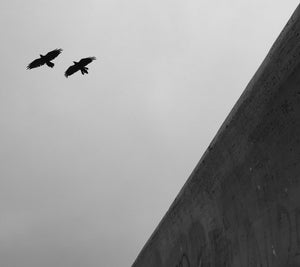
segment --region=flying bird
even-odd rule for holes
[[[54,59],[64,50],[60,49],[56,49],[54,50],[49,52],[45,55],[41,55],[40,53],[40,58],[36,59],[30,63],[27,67],[27,69],[31,69],[39,67],[45,64],[49,67],[53,68],[54,64],[54,63],[50,62]]]
[[[96,60],[96,57],[87,57],[82,59],[78,62],[73,61],[74,65],[70,66],[65,72],[65,76],[67,77],[71,75],[80,70],[83,76],[85,73],[88,74],[88,68],[85,66],[91,63],[92,61]]]

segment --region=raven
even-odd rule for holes
[[[45,55],[40,55],[40,58],[36,59],[30,63],[27,67],[27,69],[32,69],[38,67],[39,67],[45,64],[49,67],[53,68],[54,64],[54,63],[50,62],[59,55],[63,50],[61,49],[56,49],[54,50],[49,52]]]
[[[94,60],[96,60],[96,57],[87,57],[82,59],[78,62],[73,61],[74,65],[70,66],[65,72],[65,76],[67,77],[71,75],[80,70],[83,76],[85,73],[88,74],[88,68],[86,67],[85,66],[89,64]]]

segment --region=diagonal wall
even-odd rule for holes
[[[228,117],[159,225],[140,253],[132,267],[184,267],[233,266],[240,267],[261,266],[300,267],[300,63],[300,5],[295,12],[271,49],[269,53]]]

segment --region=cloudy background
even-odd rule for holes
[[[172,202],[243,90],[255,72],[297,5],[299,1],[243,0],[212,1],[208,0],[129,0],[67,0],[1,0],[0,5],[1,61],[0,118],[0,265],[7,267],[107,267],[130,266]],[[64,48],[63,53],[54,61],[55,69],[45,67],[26,71],[26,65],[39,55],[56,48]],[[96,56],[97,60],[90,65],[90,74],[83,76],[79,72],[67,79],[62,75],[72,61],[88,56]]]

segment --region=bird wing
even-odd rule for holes
[[[86,57],[88,58],[84,58],[79,61],[79,63],[81,66],[85,66],[92,62],[94,60],[96,60],[96,57]]]
[[[48,52],[45,56],[48,61],[50,61],[57,57],[63,50],[61,49],[55,49],[55,50]]]
[[[69,67],[65,72],[65,76],[67,77],[73,74],[79,70],[80,69],[77,65],[73,65]]]
[[[35,60],[30,63],[27,67],[27,69],[32,69],[43,65],[44,63],[45,65],[45,61],[43,59],[39,58]]]

